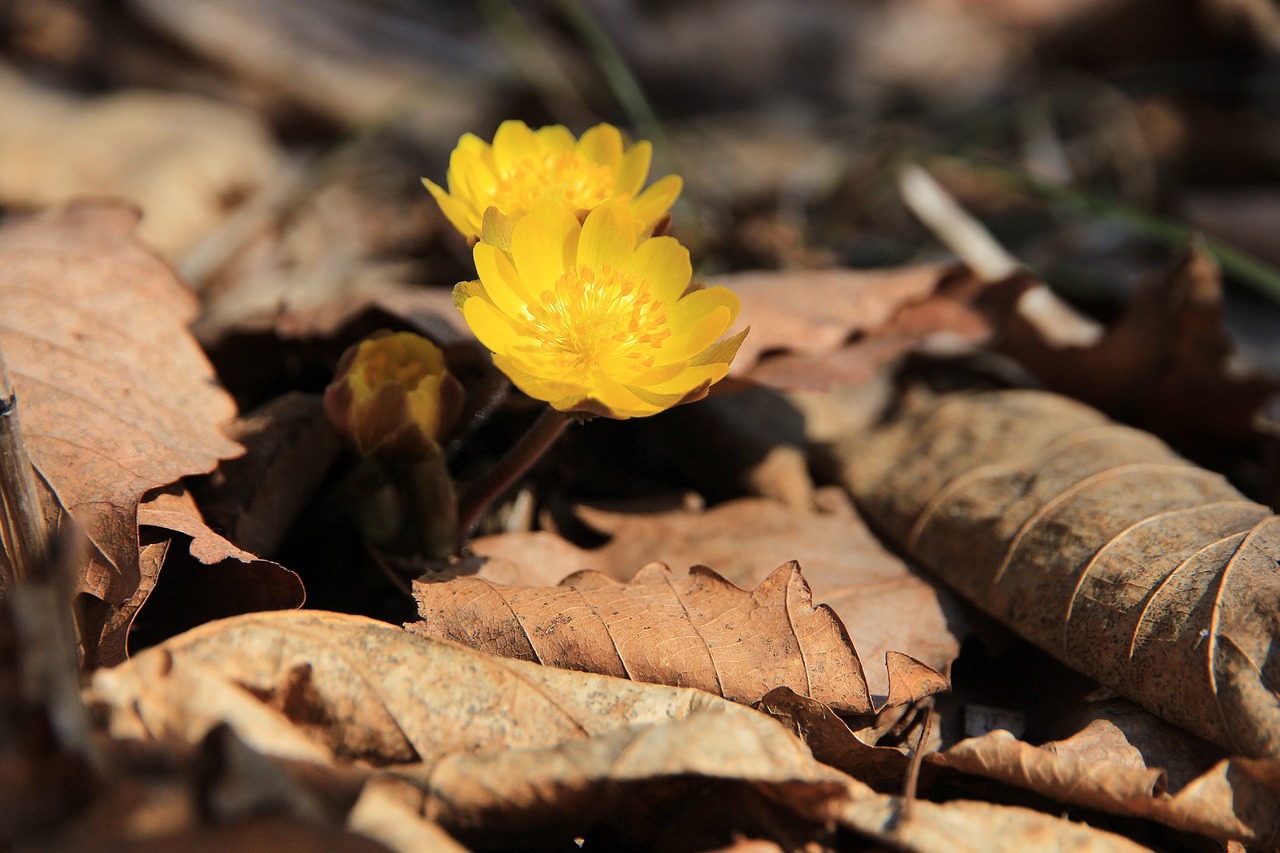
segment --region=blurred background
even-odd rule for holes
[[[463,131],[488,137],[503,118],[568,125],[575,133],[606,120],[656,144],[653,178],[677,170],[687,187],[672,230],[692,249],[700,275],[752,268],[883,267],[946,257],[946,251],[901,202],[895,174],[902,161],[919,161],[1016,256],[1077,307],[1107,321],[1143,276],[1169,267],[1195,231],[1205,233],[1225,271],[1229,324],[1245,358],[1280,369],[1280,275],[1280,8],[1267,0],[585,0],[434,2],[430,0],[8,0],[0,6],[0,205],[5,213],[30,211],[83,195],[128,197],[145,212],[140,233],[201,291],[207,308],[198,331],[209,344],[234,329],[323,334],[376,294],[451,283],[471,275],[469,257],[419,183],[420,175],[443,181],[449,152]]]

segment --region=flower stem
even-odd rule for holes
[[[555,442],[571,421],[570,417],[548,406],[529,429],[498,463],[464,492],[459,501],[458,512],[458,531],[456,550],[460,553],[471,537],[482,516],[494,501],[515,483]]]

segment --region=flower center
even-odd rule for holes
[[[553,369],[567,379],[586,380],[595,369],[603,370],[617,381],[654,366],[654,353],[670,335],[665,306],[651,295],[649,282],[619,271],[606,264],[598,269],[582,265],[566,270],[550,289],[540,294],[538,302],[526,308],[526,319],[537,332],[540,340],[532,349],[549,357]]]
[[[504,211],[529,210],[540,200],[549,200],[572,210],[591,209],[612,197],[614,178],[612,169],[588,160],[570,151],[531,156],[520,161],[500,177],[491,194],[492,203]]]

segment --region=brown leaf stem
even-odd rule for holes
[[[473,534],[480,519],[493,502],[516,482],[556,441],[570,422],[570,417],[548,406],[529,429],[498,463],[464,492],[459,500],[456,550],[460,553]]]
[[[0,595],[6,594],[18,581],[42,571],[49,559],[48,531],[41,508],[33,468],[25,449],[18,417],[17,396],[8,378],[2,351],[0,354],[0,508],[0,542],[9,558],[7,562],[0,562]]]

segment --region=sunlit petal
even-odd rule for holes
[[[681,192],[683,185],[682,179],[674,175],[669,175],[659,180],[639,195],[632,204],[638,223],[648,223],[650,227],[665,215]]]
[[[653,289],[654,297],[670,304],[677,300],[689,284],[692,272],[689,252],[672,237],[663,236],[642,241],[628,259],[619,262],[619,268],[635,275],[637,279],[648,281]]]
[[[491,303],[479,298],[471,298],[466,301],[462,308],[464,318],[476,337],[486,348],[495,353],[503,353],[524,333],[524,329],[500,311]]]
[[[501,123],[494,136],[493,147],[496,169],[499,175],[513,168],[523,160],[536,154],[539,149],[539,142],[533,131],[521,120],[508,120]]]
[[[598,207],[589,214],[584,223],[577,253],[577,263],[598,269],[608,265],[618,267],[628,261],[635,247],[635,229],[634,220],[628,207],[622,203],[615,202]]]
[[[515,225],[512,234],[512,257],[516,268],[529,293],[539,293],[553,286],[562,273],[574,264],[581,227],[572,213],[555,205],[544,204],[531,211]]]
[[[607,124],[601,124],[588,129],[577,143],[576,153],[595,163],[606,166],[616,175],[621,166],[623,158],[623,144],[621,135],[617,128]]]
[[[509,317],[517,320],[523,316],[524,310],[532,299],[514,266],[507,256],[493,246],[478,242],[473,249],[473,257],[479,277],[491,302],[501,311]]]
[[[651,163],[652,153],[652,146],[650,142],[643,140],[636,143],[624,154],[615,179],[615,192],[620,196],[634,197],[640,190],[647,178]]]

